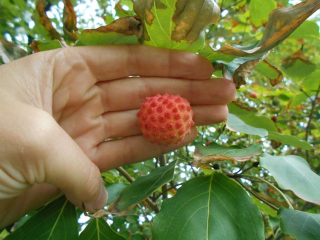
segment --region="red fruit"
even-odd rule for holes
[[[153,97],[147,97],[145,102],[141,106],[140,110],[137,115],[139,120],[139,125],[142,132],[145,137],[149,139],[152,143],[156,143],[162,145],[177,144],[183,140],[186,135],[190,133],[190,128],[195,124],[192,120],[193,115],[193,111],[191,110],[190,103],[185,99],[176,94],[176,96],[167,94],[163,95],[158,94]]]
[[[250,93],[250,98],[252,98],[256,99],[258,95],[257,92],[253,92],[255,91],[251,92]]]

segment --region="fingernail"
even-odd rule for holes
[[[101,186],[100,195],[98,199],[93,203],[93,206],[92,204],[94,210],[99,210],[101,209],[106,205],[108,197],[108,194],[104,184],[104,182],[102,182]]]

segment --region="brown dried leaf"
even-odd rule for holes
[[[33,51],[35,53],[41,52],[40,51],[38,47],[38,45],[41,43],[37,40],[34,40],[29,46]]]
[[[275,78],[270,78],[268,77],[272,86],[274,86],[279,83],[283,80],[283,75],[281,71],[277,68],[271,64],[266,60],[263,60],[264,63],[271,69],[277,73],[277,77]]]
[[[285,68],[289,68],[293,66],[298,59],[306,64],[314,65],[313,64],[304,53],[302,49],[300,49],[292,55],[284,59],[283,58],[282,65]]]
[[[248,61],[240,65],[240,67],[238,67],[233,76],[233,81],[238,89],[241,85],[245,85],[247,79],[256,66],[268,56],[270,52],[269,52],[266,54],[262,56],[264,57]]]
[[[206,165],[210,163],[218,161],[231,160],[235,160],[234,158],[223,155],[208,155],[202,156],[199,154],[194,154],[193,159],[194,157],[194,161],[192,162],[192,166],[198,168],[202,166]]]
[[[61,36],[54,28],[51,21],[46,14],[45,7],[45,5],[44,0],[38,0],[36,7],[36,10],[39,14],[40,18],[39,20],[40,22],[45,28],[49,33],[49,37],[53,40],[56,39],[60,39],[61,37]]]
[[[86,33],[99,32],[104,33],[113,32],[120,33],[126,35],[135,35],[139,38],[140,38],[142,34],[142,30],[140,21],[135,17],[130,16],[128,17],[120,18],[107,25],[99,27],[100,28],[94,29],[86,29],[81,33]]]
[[[76,27],[77,23],[77,16],[74,10],[74,8],[70,0],[64,0],[63,22],[63,29],[66,36],[68,38],[73,41],[77,40],[76,32],[78,31],[78,28]]]

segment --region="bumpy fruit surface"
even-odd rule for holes
[[[137,115],[139,119],[140,128],[144,136],[149,139],[152,143],[156,143],[160,145],[177,144],[183,140],[186,135],[190,133],[190,129],[194,124],[192,119],[193,115],[193,111],[191,110],[190,103],[185,99],[176,94],[176,96],[172,95],[166,94],[162,96],[159,94],[153,97],[147,97],[145,102],[141,106],[140,110]]]

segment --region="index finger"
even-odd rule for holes
[[[213,66],[208,60],[201,56],[190,52],[158,48],[142,45],[115,45],[111,46],[100,46],[78,47],[77,50],[89,68],[92,73],[99,81],[103,81],[123,78],[131,76],[156,77],[181,78],[188,79],[207,79],[211,77],[213,72]]]

